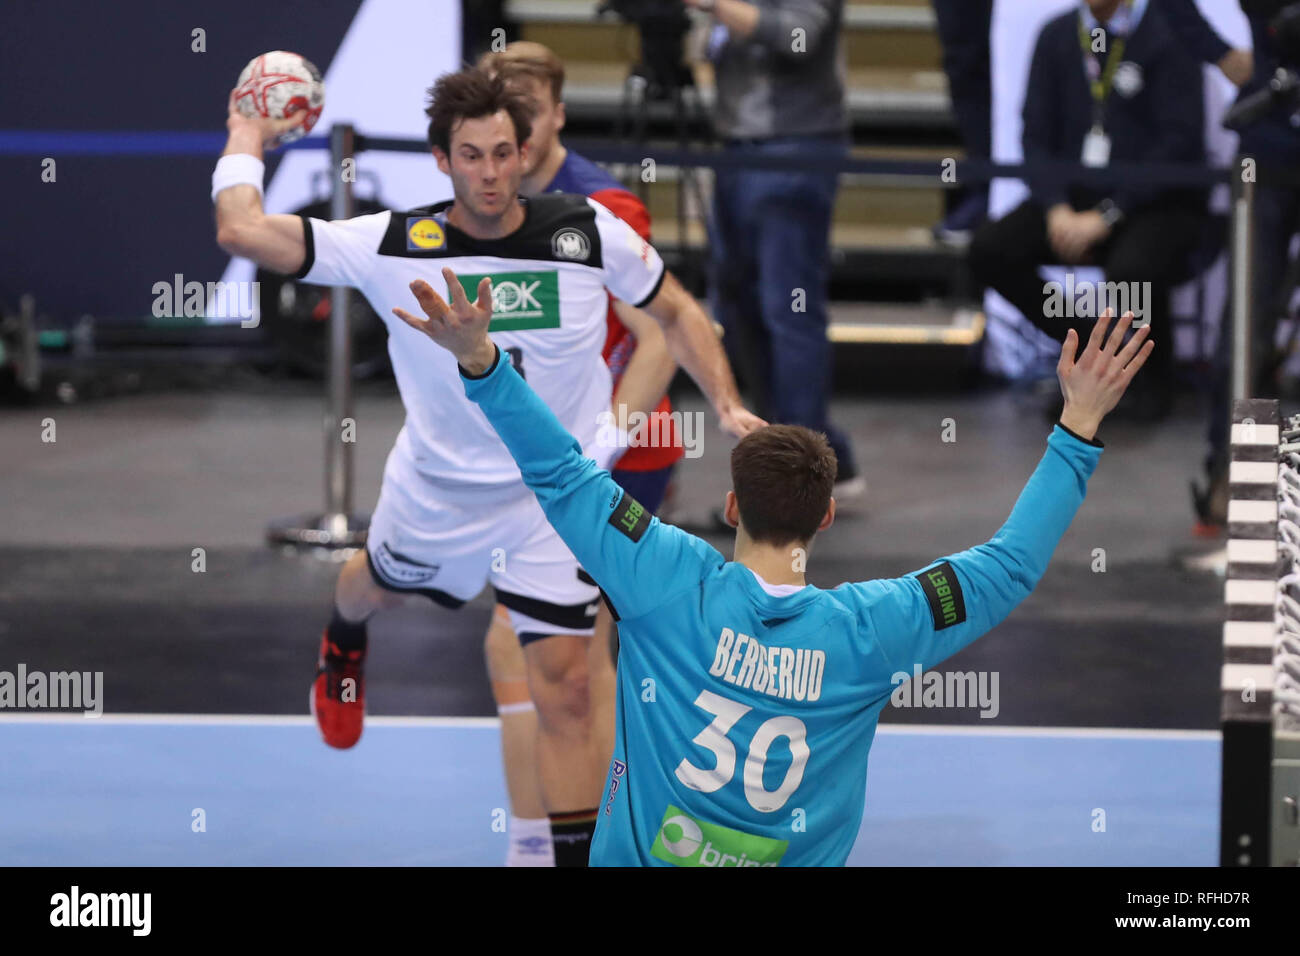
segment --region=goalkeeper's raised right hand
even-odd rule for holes
[[[1106,335],[1114,314],[1108,308],[1095,323],[1086,346],[1077,357],[1078,337],[1074,329],[1070,329],[1063,344],[1057,371],[1065,401],[1060,423],[1085,439],[1092,439],[1101,421],[1116,405],[1136,374],[1152,352],[1154,343],[1148,339],[1149,325],[1142,327],[1123,345],[1123,339],[1134,318],[1132,312],[1127,312]]]

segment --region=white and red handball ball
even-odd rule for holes
[[[276,142],[281,145],[300,139],[309,133],[319,118],[324,106],[324,85],[320,71],[310,62],[298,54],[285,51],[271,51],[255,57],[241,72],[235,91],[236,108],[246,117],[258,115],[273,119],[291,118],[301,112],[306,112],[306,118],[301,124],[286,132]]]

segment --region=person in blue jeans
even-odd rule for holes
[[[763,417],[772,422],[801,425],[825,433],[839,463],[835,494],[842,499],[865,491],[848,437],[830,422],[828,412],[832,357],[828,334],[827,292],[830,227],[839,174],[812,164],[845,158],[848,148],[841,35],[844,0],[684,0],[714,18],[708,45],[717,85],[714,121],[726,158],[754,156],[807,157],[809,168],[790,171],[718,168],[710,236],[711,303],[733,365],[740,369]]]
[[[993,0],[932,0],[937,32],[942,48],[942,67],[947,78],[953,117],[968,159],[987,161],[991,155],[991,133],[992,127],[990,41]],[[936,236],[942,240],[969,241],[970,232],[987,218],[989,183],[982,182],[968,185],[950,199],[945,219],[935,227]]]

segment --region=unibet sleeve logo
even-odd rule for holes
[[[561,327],[557,273],[553,271],[540,272],[491,273],[493,312],[488,332],[498,332],[556,328]],[[459,279],[471,302],[477,294],[477,287],[484,275],[459,275]]]
[[[609,521],[611,525],[635,543],[639,542],[650,522],[650,517],[642,505],[625,492],[620,503],[611,515]]]
[[[787,851],[790,842],[755,835],[706,822],[690,816],[670,804],[665,813],[651,849],[651,856],[680,867],[776,867]]]
[[[944,562],[931,569],[919,573],[915,576],[919,581],[927,598],[933,618],[935,630],[939,630],[965,622],[966,618],[963,593],[955,572],[950,563]]]

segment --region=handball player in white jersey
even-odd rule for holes
[[[410,300],[409,283],[421,278],[447,293],[446,267],[464,283],[467,295],[491,306],[494,339],[588,454],[603,466],[618,448],[600,432],[600,414],[610,408],[612,383],[602,357],[609,293],[648,312],[662,325],[673,356],[701,387],[727,432],[740,437],[764,423],[743,408],[726,358],[706,315],[637,232],[594,201],[578,195],[550,194],[523,200],[518,194],[531,127],[528,104],[500,80],[478,69],[441,76],[430,93],[428,138],[439,169],[452,180],[454,199],[406,212],[386,211],[339,222],[265,213],[261,205],[263,148],[302,119],[272,120],[228,111],[228,143],[213,177],[218,242],[225,251],[313,284],[356,287],[388,324],[390,357],[407,416],[388,461],[365,548],[344,565],[336,587],[334,613],[323,637],[312,707],[326,743],[345,749],[360,739],[364,712],[363,668],[368,618],[410,594],[421,594],[446,607],[459,608],[490,582],[525,645],[528,682],[539,716],[538,759],[544,803],[552,824],[556,865],[584,865],[606,770],[597,756],[586,685],[587,642],[592,630],[600,593],[547,522],[508,452],[480,410],[466,398],[454,358],[392,315],[392,307]]]

